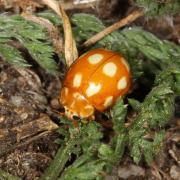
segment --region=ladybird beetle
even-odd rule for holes
[[[64,106],[65,110],[65,115],[72,120],[74,116],[82,118],[93,118],[95,109],[102,112],[109,108],[116,100],[120,96],[122,96],[128,92],[130,88],[131,84],[131,78],[130,69],[128,64],[124,58],[120,54],[104,49],[94,49],[84,54],[77,59],[70,67],[65,77],[62,90],[61,89],[59,101]]]

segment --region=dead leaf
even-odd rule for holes
[[[62,18],[63,22],[64,34],[65,38],[65,47],[64,47],[66,63],[68,67],[72,64],[74,60],[78,58],[78,52],[77,50],[75,41],[73,37],[72,30],[71,26],[70,21],[62,6],[57,2],[53,0],[42,0],[42,2],[52,9]]]
[[[180,176],[180,168],[174,165],[173,165],[170,170],[170,174],[171,178],[175,180],[179,180]]]
[[[126,179],[132,176],[140,176],[144,177],[145,175],[145,171],[142,167],[135,165],[132,164],[132,165],[124,167],[119,167],[118,170],[118,177],[124,179]]]
[[[78,56],[78,52],[77,50],[75,41],[73,37],[72,30],[71,26],[70,21],[67,15],[63,9],[61,5],[60,4],[60,9],[63,21],[64,34],[65,38],[65,56],[67,65],[69,66],[76,60]]]

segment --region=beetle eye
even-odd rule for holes
[[[77,121],[81,120],[79,119],[81,118],[75,115],[73,115],[73,119]]]
[[[65,109],[66,108],[62,107],[58,110],[62,113],[65,113]]]

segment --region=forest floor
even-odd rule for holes
[[[55,112],[59,109],[57,97],[58,97],[62,79],[61,78],[52,76],[37,68],[23,69],[16,68],[8,64],[2,59],[0,59],[0,168],[12,174],[27,180],[33,180],[38,179],[49,164],[53,158],[59,146],[54,142],[58,136],[56,132],[58,121],[58,113]],[[118,166],[114,168],[112,175],[106,177],[107,180],[116,179],[150,179],[155,179],[159,180],[168,179],[180,180],[180,122],[179,103],[180,99],[177,99],[176,112],[174,117],[166,126],[166,133],[164,141],[164,145],[162,149],[156,157],[151,165],[149,166],[142,162],[138,165],[134,163],[127,152]],[[170,20],[169,17],[159,20],[154,20],[148,21],[142,18],[135,23],[142,26],[162,39],[168,39],[180,45],[180,15],[177,15]],[[106,9],[104,4],[104,9],[100,8],[96,14],[110,22],[122,15],[117,13],[113,14],[114,13],[105,14]],[[87,9],[78,9],[79,12],[94,12],[89,6]],[[70,9],[69,14],[76,12],[78,10]],[[128,13],[127,12],[128,7],[126,7],[123,14]],[[168,22],[173,20],[173,25]]]

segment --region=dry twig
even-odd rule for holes
[[[102,31],[93,36],[82,44],[86,47],[92,45],[107,35],[120,28],[132,22],[141,16],[143,16],[143,12],[141,11],[135,11],[133,12],[125,18],[121,20],[106,28]]]

